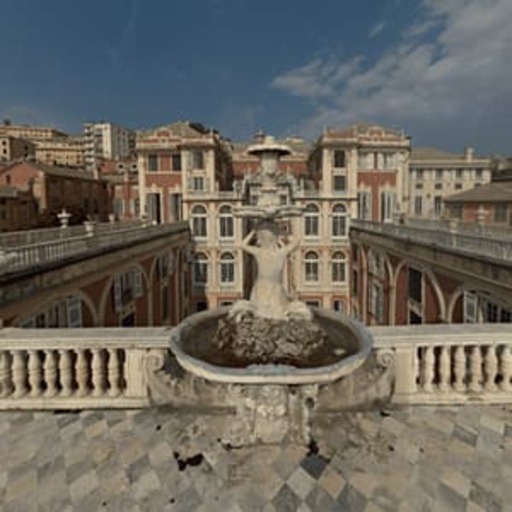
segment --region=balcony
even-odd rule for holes
[[[159,328],[37,329],[0,329],[0,409],[66,409],[146,407],[152,404],[151,373],[159,368],[170,367],[168,329]],[[383,399],[393,404],[463,404],[471,402],[499,404],[512,402],[512,331],[509,324],[441,324],[435,325],[370,328],[374,341],[374,354],[385,364],[391,384]]]
[[[5,510],[183,510],[260,509],[282,510],[291,503],[297,506],[305,497],[318,510],[353,510],[354,502],[360,510],[380,509],[372,504],[385,504],[391,510],[504,510],[511,501],[510,474],[512,420],[511,363],[512,338],[509,325],[440,325],[373,329],[375,352],[390,380],[383,389],[390,400],[372,410],[318,411],[314,426],[315,441],[307,448],[284,441],[275,445],[237,448],[224,442],[223,436],[233,425],[233,410],[218,410],[208,385],[198,378],[189,383],[190,389],[205,394],[204,406],[193,410],[187,404],[186,397],[169,370],[168,332],[163,328],[119,329],[0,330],[0,419],[2,468],[0,490]],[[171,393],[165,403],[158,402],[160,384]],[[361,381],[355,385],[364,399],[366,382]]]
[[[412,219],[406,219],[404,224],[383,223],[357,219],[351,219],[351,227],[372,233],[376,233],[406,241],[411,241],[417,244],[426,244],[433,247],[439,247],[468,256],[479,256],[493,260],[504,261],[508,263],[512,260],[512,229],[500,229],[461,223],[454,223],[448,224],[444,221]]]
[[[106,250],[112,250],[127,245],[157,237],[185,230],[189,227],[187,222],[155,225],[144,224],[137,220],[114,223],[106,223],[75,226],[8,233],[0,235],[0,276],[32,269],[40,269],[47,265],[73,258],[84,257]]]

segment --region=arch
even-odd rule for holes
[[[179,254],[177,250],[175,255],[175,248],[166,249],[157,253],[153,258],[150,267],[148,278],[147,276],[148,288],[149,288],[155,277],[156,269],[158,264],[158,260],[162,258],[168,256],[170,259],[169,266],[173,269],[170,271],[170,275],[175,271],[178,266],[179,262]]]
[[[90,296],[81,290],[74,290],[70,291],[56,293],[39,300],[33,308],[28,313],[25,311],[14,318],[13,325],[18,325],[25,319],[31,316],[37,315],[38,313],[47,310],[42,306],[47,306],[53,303],[66,298],[71,295],[75,295],[79,296],[88,309],[91,315],[94,327],[99,326],[99,312],[96,308],[94,303]]]
[[[138,262],[131,262],[115,272],[113,275],[110,275],[102,291],[100,298],[98,309],[98,315],[100,323],[100,326],[103,326],[105,321],[105,307],[112,284],[116,276],[123,274],[134,268],[140,272],[143,277],[146,291],[148,294],[148,308],[150,311],[151,295],[149,294],[150,286],[149,277],[142,265]],[[154,263],[153,261],[152,268]]]
[[[218,220],[219,238],[224,238],[232,239],[234,236],[234,225],[233,212],[232,205],[224,204],[219,207],[218,214]]]
[[[346,214],[347,212],[347,210],[346,206],[342,203],[335,203],[337,204],[333,205],[332,212],[342,213]]]
[[[396,289],[399,274],[405,265],[416,267],[418,269],[425,275],[428,277],[432,285],[435,294],[437,299],[439,310],[439,319],[443,321],[447,321],[446,313],[447,311],[444,295],[437,279],[434,273],[423,265],[418,263],[412,262],[404,258],[397,266],[393,278],[393,287]]]
[[[316,251],[309,250],[305,253],[304,258],[304,277],[306,282],[319,282],[319,257]]]
[[[346,265],[347,259],[346,253],[343,251],[337,250],[332,252],[331,257],[331,282],[336,283],[345,283],[347,280],[347,269]]]
[[[462,284],[455,289],[452,293],[448,301],[447,310],[447,318],[446,318],[449,323],[452,323],[453,319],[454,312],[457,302],[465,292],[476,292],[478,295],[483,294],[488,295],[492,299],[496,298],[495,297],[492,292],[481,287],[477,286],[473,286],[466,284]],[[512,309],[512,302],[498,298],[497,302],[506,304],[508,306]]]
[[[308,203],[305,208],[303,219],[303,228],[305,237],[315,237],[319,236],[320,224],[320,208],[316,204],[312,203]]]
[[[334,237],[346,237],[348,233],[348,213],[347,209],[345,205],[341,203],[337,203],[332,206],[331,221],[331,235]]]
[[[196,284],[204,285],[208,282],[209,266],[209,260],[208,255],[204,252],[199,252],[194,255],[193,268],[193,282]]]
[[[231,284],[235,282],[235,257],[232,252],[224,252],[220,254],[219,263],[219,280],[221,284]]]
[[[202,238],[206,238],[208,234],[208,221],[207,208],[203,205],[197,204],[192,207],[191,212],[191,224],[192,235],[196,237]]]

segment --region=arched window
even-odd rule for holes
[[[195,257],[193,271],[193,279],[195,284],[206,284],[208,281],[208,268],[209,264],[207,255],[203,253],[198,253]]]
[[[197,205],[192,208],[192,235],[196,237],[207,238],[207,212],[205,206]]]
[[[220,257],[220,282],[224,284],[234,283],[235,279],[235,259],[232,253],[222,253]]]
[[[234,224],[231,206],[224,205],[220,207],[219,214],[219,234],[220,238],[234,238]]]
[[[332,214],[332,237],[345,237],[347,234],[347,212],[346,207],[342,204],[337,204],[333,207]]]
[[[319,278],[319,259],[317,254],[313,251],[308,251],[305,255],[305,282],[318,282]]]
[[[342,283],[346,281],[346,258],[344,253],[340,252],[336,252],[332,255],[331,262],[331,278],[332,282],[337,283]]]
[[[305,237],[317,237],[319,234],[319,209],[315,204],[310,204],[306,206],[304,214],[304,233]]]

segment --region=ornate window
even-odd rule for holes
[[[219,234],[220,238],[234,238],[234,223],[233,218],[232,211],[231,207],[227,205],[220,206],[219,215]]]
[[[313,204],[308,204],[306,208],[304,215],[304,233],[305,237],[317,237],[319,234],[319,208]]]
[[[332,255],[331,264],[331,281],[337,283],[341,283],[346,281],[346,258],[344,252],[336,252]]]
[[[207,212],[205,206],[197,205],[192,208],[192,235],[196,237],[207,238]]]
[[[305,282],[319,282],[319,259],[317,253],[313,251],[308,251],[305,255]]]
[[[332,214],[332,233],[331,233],[333,237],[345,237],[347,234],[347,212],[346,207],[342,204],[337,204],[333,207]]]
[[[193,279],[195,284],[206,284],[208,281],[208,270],[209,264],[207,255],[203,253],[198,253],[195,257],[193,269]]]
[[[228,284],[234,283],[235,279],[235,259],[232,253],[223,253],[220,257],[220,282],[224,284]]]

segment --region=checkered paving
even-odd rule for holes
[[[501,512],[512,511],[512,407],[468,406],[458,407],[425,407],[323,416],[317,418],[314,427],[314,441],[308,448],[293,445],[233,448],[222,443],[221,437],[230,417],[205,416],[162,409],[138,411],[30,412],[0,412],[0,509],[6,511],[115,511],[232,512],[255,511],[275,512],[316,511],[391,512],[434,511]]]

